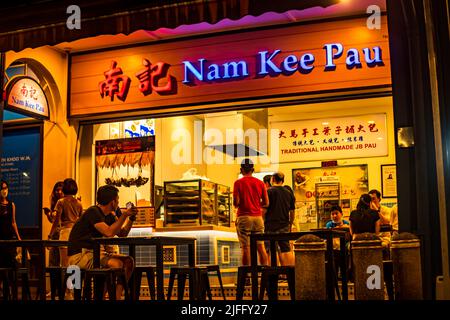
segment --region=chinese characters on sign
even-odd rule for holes
[[[138,90],[145,96],[149,95],[154,91],[159,94],[176,94],[176,78],[168,74],[169,64],[162,62],[157,63],[152,65],[149,60],[143,59],[144,68],[137,72],[135,75],[139,82]],[[104,72],[105,80],[99,82],[99,89],[101,97],[109,96],[113,102],[115,95],[120,101],[125,101],[132,81],[128,76],[124,75],[122,69],[117,66],[117,61],[111,61],[111,66],[110,70]],[[167,84],[160,86],[158,82],[162,79],[165,79]]]
[[[341,118],[310,120],[304,120],[292,122],[274,122],[272,128],[278,130],[279,150],[280,162],[305,161],[350,158],[363,157],[384,156],[388,154],[387,146],[386,123],[386,114],[373,114],[347,118]]]
[[[21,77],[14,81],[8,89],[8,107],[19,112],[24,112],[38,118],[49,118],[49,112],[47,100],[43,91],[39,84],[34,79],[26,77]]]

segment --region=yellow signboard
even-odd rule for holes
[[[284,122],[274,122],[271,128],[277,130],[277,136],[279,147],[279,162],[290,162],[324,160],[330,160],[350,158],[362,158],[388,155],[387,133],[386,126],[386,114],[371,114],[351,117],[329,118],[311,120]]]

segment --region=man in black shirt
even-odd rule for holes
[[[68,250],[69,260],[69,265],[76,265],[83,269],[88,269],[93,267],[93,238],[102,237],[127,236],[131,228],[138,210],[134,206],[124,211],[120,217],[111,219],[111,215],[116,211],[119,203],[118,188],[109,185],[100,187],[97,192],[97,201],[98,205],[88,208],[73,227],[69,237],[69,246]],[[134,262],[132,258],[128,256],[108,253],[107,251],[102,250],[101,255],[101,267],[112,268],[124,268],[127,281],[128,281],[134,269]],[[117,299],[120,299],[123,289],[122,285],[117,285]]]
[[[292,225],[294,221],[295,213],[295,198],[292,192],[283,186],[284,182],[284,173],[279,172],[272,175],[272,187],[268,189],[269,205],[265,214],[265,233],[269,234],[273,234],[291,232]],[[295,264],[294,257],[292,253],[289,241],[279,241],[278,244],[280,252],[279,255],[280,262],[283,266]]]

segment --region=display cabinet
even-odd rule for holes
[[[165,226],[195,225],[207,225],[230,226],[230,187],[220,185],[210,181],[198,179],[199,180],[188,180],[170,181],[164,182],[164,210],[165,214],[164,223]]]

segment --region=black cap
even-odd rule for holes
[[[241,168],[247,171],[252,169],[254,168],[254,164],[253,164],[252,160],[251,160],[247,158],[245,158],[241,163]]]

